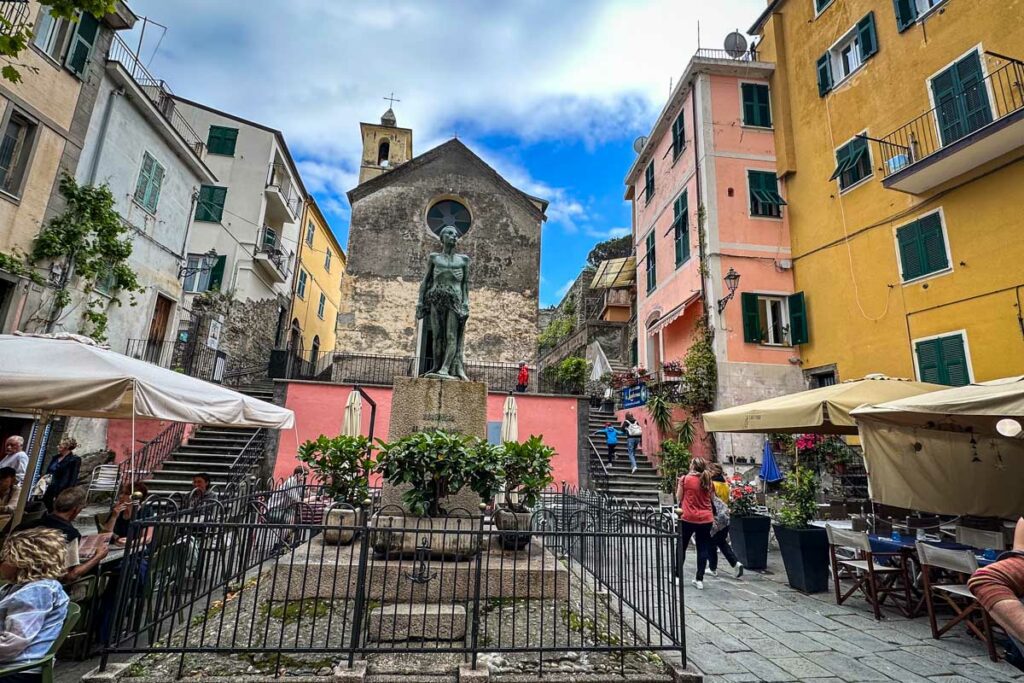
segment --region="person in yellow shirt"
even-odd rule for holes
[[[711,537],[708,561],[708,573],[717,577],[718,552],[720,551],[728,563],[735,571],[736,578],[742,577],[745,568],[738,560],[729,542],[729,526],[727,525]],[[710,463],[709,468],[715,493],[727,506],[729,501],[730,488],[724,477],[723,469],[719,463]]]

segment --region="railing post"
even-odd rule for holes
[[[479,506],[478,529],[478,551],[475,555],[475,573],[471,627],[471,666],[475,671],[478,658],[480,618],[480,601],[481,589],[482,557],[484,553],[484,516],[486,504],[481,502]]]
[[[370,499],[365,499],[362,506],[362,525],[360,537],[360,552],[358,562],[357,578],[353,619],[353,628],[349,651],[348,663],[349,669],[353,666],[356,652],[360,645],[364,618],[367,565],[369,561],[369,521],[372,502]]]
[[[683,576],[684,551],[682,526],[679,522],[682,513],[682,509],[674,509],[675,519],[674,527],[676,531],[675,539],[676,545],[675,562],[673,568],[673,575],[672,580],[678,587],[679,632],[681,661],[684,669],[687,665],[685,618],[685,593]]]

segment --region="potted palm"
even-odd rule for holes
[[[297,457],[299,461],[305,463],[321,483],[325,494],[340,507],[331,507],[324,522],[328,528],[323,536],[326,544],[348,544],[354,539],[356,530],[356,509],[368,498],[369,490],[368,474],[373,466],[370,441],[364,436],[345,436],[329,437],[320,434],[316,439],[307,441],[298,447]]]
[[[798,466],[786,475],[781,494],[784,504],[778,515],[778,522],[774,527],[790,586],[804,593],[824,592],[828,590],[829,561],[827,531],[822,528],[810,526],[809,522],[816,516],[818,484],[813,473],[809,469]]]
[[[504,503],[494,513],[494,525],[504,533],[498,534],[501,547],[507,550],[521,550],[530,543],[531,509],[535,507],[543,490],[553,482],[551,459],[554,454],[554,449],[544,444],[540,436],[532,436],[523,443],[505,442],[501,447],[502,459]]]
[[[730,542],[740,562],[748,569],[765,569],[767,565],[767,555],[771,517],[756,513],[756,488],[750,484],[743,481],[737,474],[728,481],[730,488],[729,502],[730,518]]]

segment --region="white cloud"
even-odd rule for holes
[[[623,237],[631,234],[632,230],[628,227],[617,227],[604,230],[589,228],[585,231],[587,236],[603,241],[610,239]]]

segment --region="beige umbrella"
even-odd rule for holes
[[[500,433],[500,440],[502,443],[507,442],[518,442],[518,422],[517,405],[514,396],[509,395],[504,403],[503,416]]]
[[[347,436],[359,436],[361,432],[362,398],[358,391],[352,389],[346,403],[342,428],[342,435]]]
[[[857,424],[850,412],[864,404],[875,404],[942,390],[944,386],[889,377],[877,374],[832,385],[705,413],[703,417],[706,432],[784,433],[857,434]]]

